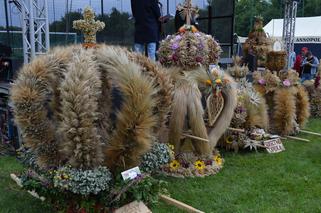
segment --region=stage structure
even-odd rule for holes
[[[10,2],[16,5],[18,9],[21,13],[21,19],[23,38],[23,46],[24,64],[28,63],[34,58],[38,55],[42,55],[48,51],[50,46],[49,37],[49,32],[48,9],[48,5],[47,0],[12,0]]]
[[[234,19],[235,13],[235,0],[208,0],[208,9],[207,14],[200,14],[199,20],[200,30],[208,33],[209,34],[214,36],[218,41],[223,50],[222,58],[230,58],[233,56],[234,32],[234,27],[235,23]]]
[[[298,1],[296,0],[284,0],[284,13],[283,30],[283,34],[282,36],[285,47],[285,49],[288,55],[294,51],[294,44],[296,17],[297,13],[297,9]]]

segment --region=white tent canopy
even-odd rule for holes
[[[315,17],[300,17],[296,18],[295,35],[295,43],[321,43],[321,16],[317,16]],[[281,38],[282,37],[283,29],[283,19],[272,19],[264,28],[265,32],[271,37],[277,38]]]

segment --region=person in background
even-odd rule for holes
[[[255,71],[257,67],[257,59],[253,49],[252,48],[251,46],[248,50],[248,52],[246,56],[243,61],[243,64],[247,64],[250,72],[251,73]]]
[[[288,65],[288,69],[294,69],[294,65],[296,60],[296,55],[295,51],[293,51],[289,54]]]
[[[253,80],[253,72],[257,70],[257,58],[252,47],[250,47],[245,57],[243,55],[242,60],[242,65],[247,65],[249,70],[249,72],[246,76],[246,79],[250,82],[254,81]]]
[[[319,61],[317,57],[313,56],[312,52],[310,51],[309,50],[306,54],[306,58],[303,61],[301,66],[302,68],[302,72],[301,81],[303,82],[306,80],[310,80],[314,78],[317,72],[318,67],[319,65]]]
[[[158,0],[131,0],[131,7],[133,16],[135,20],[135,38],[134,51],[144,54],[145,50],[145,45],[147,45],[147,54],[150,59],[156,60],[156,49],[157,43],[160,38],[160,24],[159,22],[161,18],[161,12],[158,4]]]
[[[303,47],[301,50],[301,54],[297,55],[294,63],[293,69],[297,71],[298,72],[300,77],[301,77],[302,73],[302,66],[301,66],[303,61],[305,58],[306,53],[308,52],[308,48],[307,47]]]

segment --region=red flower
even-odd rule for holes
[[[197,58],[196,56],[196,61],[200,63],[203,61],[203,58],[198,56]]]
[[[316,87],[314,88],[318,88],[319,87],[321,78],[320,75],[318,75],[315,80],[314,86]]]
[[[178,61],[179,58],[177,58],[179,57],[175,54],[172,55],[172,60],[174,61]]]
[[[205,161],[205,164],[208,165],[212,165],[212,160],[209,160]]]

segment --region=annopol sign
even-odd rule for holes
[[[311,36],[309,37],[295,37],[294,42],[295,43],[321,43],[321,37]]]
[[[264,141],[264,146],[265,146],[267,151],[269,152],[267,153],[278,153],[284,151],[285,149],[282,142],[280,138],[277,138],[273,139]]]

